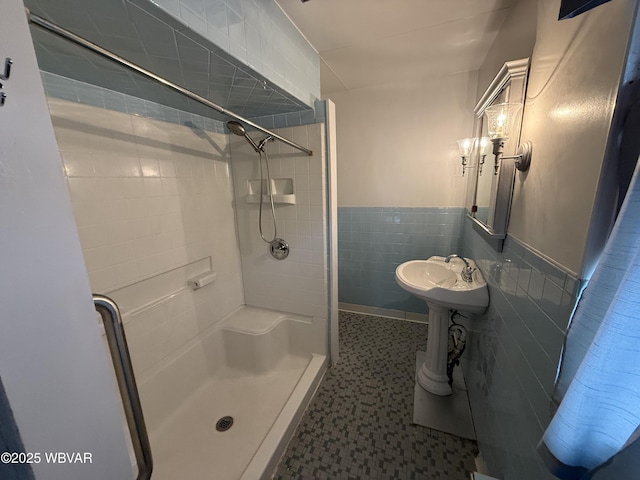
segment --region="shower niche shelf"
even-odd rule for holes
[[[273,200],[274,204],[288,204],[292,205],[296,203],[296,200],[293,185],[293,178],[271,178],[271,190],[273,193]],[[246,202],[250,204],[257,204],[260,200],[260,179],[248,179],[248,193],[246,196]],[[263,192],[267,192],[267,180],[263,180]],[[263,202],[269,202],[269,194],[263,194]]]

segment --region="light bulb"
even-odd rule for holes
[[[479,150],[478,154],[482,156],[486,155],[488,152],[488,147],[491,142],[490,138],[486,137],[482,137],[479,141]]]
[[[514,125],[517,115],[516,115],[522,106],[520,103],[503,103],[499,104],[493,105],[485,109],[485,114],[487,118],[487,129],[490,139],[507,139]]]
[[[458,139],[458,144],[461,157],[467,157],[470,155],[473,148],[474,143],[475,139],[473,138],[467,138],[459,140]]]

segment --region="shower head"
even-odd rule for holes
[[[230,131],[236,135],[240,136],[244,136],[247,134],[245,129],[243,125],[241,123],[234,121],[231,121],[227,122],[227,127]]]
[[[256,152],[260,152],[259,148],[247,133],[243,125],[238,122],[234,121],[227,122],[227,127],[230,131],[232,133],[239,136],[243,136],[251,145]]]

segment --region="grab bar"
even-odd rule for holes
[[[138,473],[137,480],[150,480],[153,468],[153,463],[151,450],[140,401],[120,313],[117,304],[111,299],[105,296],[94,294],[93,299],[95,308],[102,318],[118,385],[138,467]]]

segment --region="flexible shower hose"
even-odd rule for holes
[[[260,180],[260,192],[259,215],[259,229],[260,235],[263,241],[270,244],[276,240],[277,236],[277,227],[274,203],[269,168],[269,161],[267,152],[264,149],[264,145],[262,148],[258,150],[259,156]],[[264,153],[264,162],[266,166],[267,186],[267,191],[269,196],[273,225],[273,239],[268,239],[264,236],[262,226],[263,199],[264,191],[264,185],[262,159],[262,153]]]

